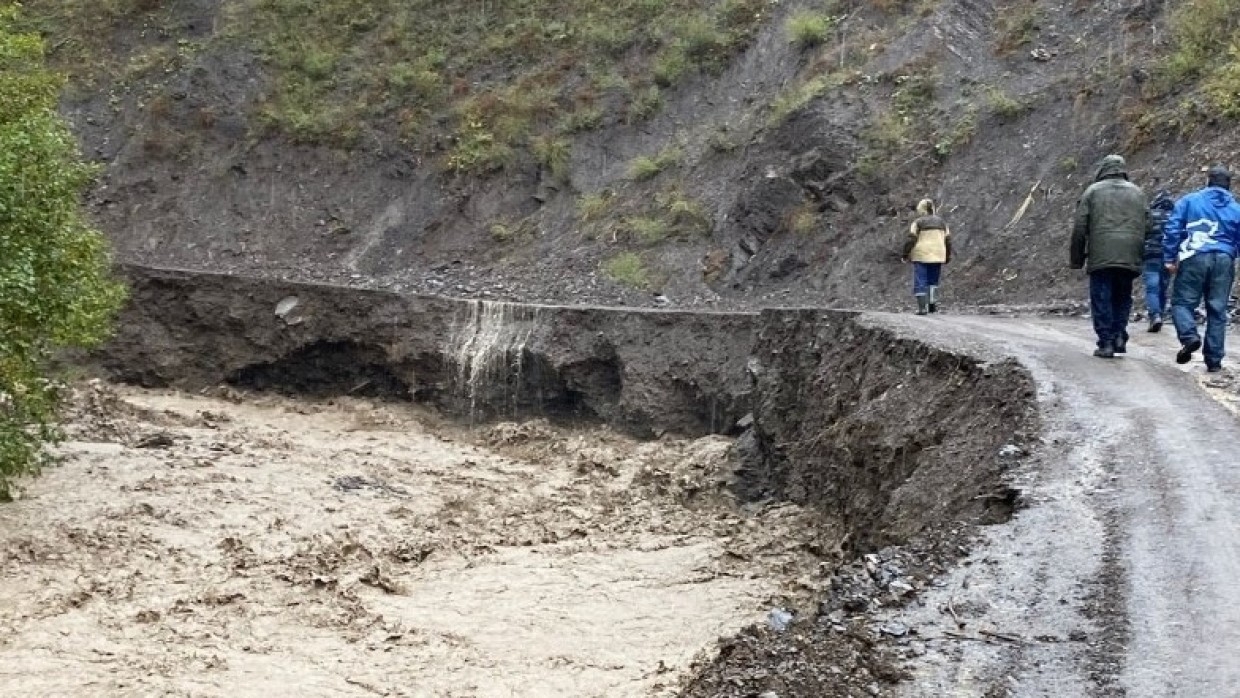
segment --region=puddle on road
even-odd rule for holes
[[[565,432],[537,422],[464,432],[403,407],[354,401],[318,406],[280,399],[224,400],[95,385],[78,395],[63,465],[26,484],[21,501],[0,508],[0,691],[6,695],[433,696],[637,696],[674,694],[693,657],[762,615],[819,563],[805,552],[816,527],[804,511],[780,505],[743,518],[724,491],[730,441],[717,437],[640,443],[601,429]]]

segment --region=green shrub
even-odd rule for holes
[[[601,192],[583,195],[579,200],[577,206],[578,214],[582,222],[589,223],[597,221],[602,218],[611,210],[613,203],[613,195],[608,189]]]
[[[1015,119],[1029,110],[1029,105],[1011,97],[1001,89],[991,86],[986,89],[987,101],[992,112],[1001,119],[1005,121]]]
[[[648,290],[651,283],[651,275],[642,259],[638,254],[631,252],[623,252],[603,262],[602,268],[605,275],[613,280],[636,289]]]
[[[999,10],[996,15],[997,21],[996,31],[997,39],[997,50],[1002,53],[1008,53],[1031,43],[1035,37],[1040,19],[1038,7],[1032,3],[1025,3],[1021,5],[1013,6]]]
[[[668,238],[673,234],[674,229],[668,220],[661,217],[651,217],[639,216],[625,220],[625,228],[632,233],[641,242],[645,244],[655,244]]]
[[[566,139],[547,135],[534,138],[531,143],[532,152],[541,165],[549,171],[555,179],[565,180],[568,175],[568,167],[571,155],[571,143]]]
[[[663,99],[661,91],[656,85],[652,85],[636,95],[630,107],[629,114],[632,121],[643,121],[649,118],[663,106]]]
[[[803,108],[812,101],[826,93],[832,86],[838,84],[833,76],[818,76],[782,92],[771,104],[771,110],[767,120],[769,126],[774,126],[781,123],[794,113]]]
[[[682,45],[678,43],[664,49],[655,56],[651,69],[654,81],[659,86],[668,87],[676,83],[690,69],[690,60]]]
[[[679,164],[682,156],[679,148],[669,146],[654,156],[639,156],[630,163],[628,170],[627,177],[634,181],[645,181],[653,178],[665,170]]]
[[[0,10],[0,208],[4,218],[0,241],[0,434],[0,498],[7,498],[13,477],[35,472],[47,458],[44,446],[60,436],[54,424],[59,398],[58,383],[49,377],[48,361],[61,349],[94,345],[107,337],[113,315],[124,298],[124,289],[111,278],[106,239],[88,225],[78,206],[81,194],[94,172],[81,161],[74,136],[56,111],[62,79],[43,68],[43,44],[37,36],[13,32],[17,8],[10,6]]]
[[[802,8],[787,19],[786,30],[790,41],[800,47],[805,48],[816,46],[824,42],[829,35],[833,24],[833,18],[822,13]]]

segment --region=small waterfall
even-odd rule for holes
[[[459,396],[468,398],[471,424],[475,419],[481,403],[498,394],[501,403],[489,405],[502,410],[508,402],[515,415],[523,384],[523,370],[526,346],[539,320],[539,309],[532,306],[493,301],[465,301],[467,310],[456,318],[449,342],[448,353],[454,364],[454,389]]]

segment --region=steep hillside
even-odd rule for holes
[[[833,304],[886,307],[906,304],[906,273],[895,253],[917,197],[941,199],[959,245],[948,283],[948,303],[1041,304],[1080,297],[1079,278],[1064,268],[1071,209],[1095,159],[1114,150],[1128,155],[1138,183],[1191,187],[1202,163],[1233,156],[1240,72],[1225,55],[1240,2],[957,0],[459,0],[28,0],[26,22],[46,34],[52,59],[74,78],[64,103],[90,156],[105,166],[89,205],[126,261],[252,272],[459,295],[539,300],[646,303],[659,291],[676,304]]]

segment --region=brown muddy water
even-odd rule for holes
[[[727,492],[733,443],[724,437],[639,442],[600,428],[573,430],[534,422],[465,430],[409,406],[346,400],[316,403],[234,394],[208,397],[91,383],[78,389],[62,463],[22,486],[18,502],[0,508],[0,694],[30,696],[654,696],[675,694],[695,658],[709,660],[718,639],[762,619],[773,606],[808,597],[819,561],[807,537],[823,531],[806,511],[790,504],[740,509]]]

